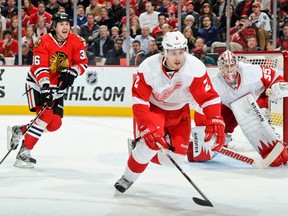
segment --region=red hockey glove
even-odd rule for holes
[[[223,117],[213,117],[215,118],[207,119],[205,133],[206,133],[204,141],[207,142],[211,140],[213,136],[216,136],[216,141],[215,145],[212,149],[212,151],[219,151],[223,146],[225,142],[225,124],[222,118]]]
[[[145,129],[140,127],[140,135],[144,140],[146,144],[150,149],[155,150],[159,150],[159,148],[156,144],[156,142],[157,142],[165,148],[169,149],[169,145],[168,144],[161,134],[161,133],[157,127],[153,126],[152,127],[146,128]]]

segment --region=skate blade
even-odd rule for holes
[[[30,169],[34,168],[35,164],[30,162],[26,162],[18,159],[16,159],[16,163],[15,161],[14,166],[19,168]]]
[[[119,197],[123,194],[120,192],[119,192],[116,188],[115,190],[114,197]]]

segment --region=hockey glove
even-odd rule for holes
[[[146,144],[150,149],[155,150],[159,150],[159,148],[156,144],[156,142],[157,142],[164,147],[163,148],[169,149],[169,145],[168,144],[161,134],[160,130],[157,127],[153,126],[154,127],[146,128],[145,129],[140,127],[140,135],[144,140]]]
[[[68,68],[66,68],[62,70],[58,78],[59,82],[60,84],[61,82],[60,88],[62,89],[66,89],[68,87],[72,86],[74,82],[74,79],[77,78],[78,74],[77,73],[74,69]]]
[[[41,102],[43,105],[49,107],[47,108],[51,108],[53,105],[53,96],[52,91],[49,85],[50,84],[44,84],[40,89],[41,98]]]
[[[214,147],[212,147],[212,151],[219,151],[223,146],[225,142],[225,124],[222,118],[223,117],[214,117],[216,118],[207,119],[205,133],[206,133],[204,141],[207,142],[211,140],[213,136],[216,136],[216,142]]]

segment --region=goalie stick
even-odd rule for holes
[[[233,158],[237,160],[248,164],[253,166],[254,167],[259,169],[263,169],[267,167],[280,155],[284,148],[285,147],[279,142],[274,146],[273,150],[269,153],[265,159],[259,158],[255,158],[249,157],[232,150],[225,147],[222,147],[220,151],[218,152],[229,157]]]

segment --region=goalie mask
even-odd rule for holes
[[[238,71],[237,73],[238,67],[238,59],[236,55],[230,51],[229,50],[225,50],[219,57],[217,63],[220,70],[223,76],[227,83],[231,83],[234,82],[237,77]]]

